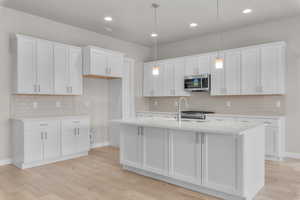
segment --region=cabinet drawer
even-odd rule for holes
[[[28,133],[29,133],[35,130],[40,129],[38,130],[47,129],[49,127],[58,127],[59,123],[59,121],[57,120],[36,120],[32,121],[28,121],[24,122],[24,126],[25,134]]]

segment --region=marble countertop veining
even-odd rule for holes
[[[197,120],[182,120],[180,123],[174,119],[170,118],[131,118],[133,119],[118,120],[114,120],[111,122],[116,123],[140,126],[146,127],[163,128],[178,130],[198,132],[212,133],[216,134],[235,135],[240,135],[244,134],[246,130],[254,128],[260,126],[264,126],[263,123],[252,121],[245,121],[223,120],[217,120],[211,119],[203,121]]]

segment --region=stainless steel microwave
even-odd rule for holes
[[[188,91],[193,91],[197,92],[205,91],[209,92],[211,87],[211,75],[209,74],[199,74],[201,75],[189,76],[185,76],[184,79],[184,89]]]

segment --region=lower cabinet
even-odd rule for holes
[[[123,125],[121,129],[121,150],[120,148],[121,157],[120,161],[124,168],[131,171],[201,192],[216,196],[225,199],[252,199],[256,194],[264,185],[264,173],[265,169],[264,162],[264,127],[260,126],[245,131],[240,135],[204,133],[200,133],[189,131],[177,130],[173,130],[162,128],[140,127],[133,125]]]
[[[123,124],[121,136],[121,164],[141,169],[158,174],[166,176],[182,181],[197,185],[202,185],[228,192],[238,192],[239,188],[239,184],[237,164],[237,153],[238,149],[237,140],[233,135],[226,136],[210,134],[171,130],[160,128],[148,128],[125,125]]]
[[[202,142],[202,134],[195,133],[170,130],[170,170],[169,175],[177,179],[182,180],[193,183],[202,183],[202,173],[201,169],[202,165],[202,150],[201,146]]]
[[[90,146],[89,137],[89,120],[87,119],[64,119],[66,120],[62,120],[62,154],[65,156],[79,153],[88,151]]]
[[[63,119],[58,118],[48,119],[17,119],[13,120],[13,164],[20,168],[28,168],[66,159],[68,158],[64,156],[76,156],[89,151],[90,140],[89,139],[89,121],[88,117],[79,118],[75,117]]]

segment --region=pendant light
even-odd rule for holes
[[[215,68],[218,69],[223,69],[224,65],[224,59],[221,57],[220,52],[221,48],[222,50],[222,32],[220,32],[219,39],[219,48],[216,59],[215,60]],[[217,0],[217,20],[218,22],[222,21],[220,19],[220,3],[219,1],[221,0]]]
[[[152,4],[154,19],[154,32],[151,33],[151,37],[153,37],[154,41],[154,56],[156,62],[158,59],[158,35],[157,28],[158,24],[157,19],[157,10],[159,7],[159,5],[154,3]],[[158,76],[160,72],[160,68],[158,64],[157,63],[153,66],[152,71],[152,75],[157,76]]]

